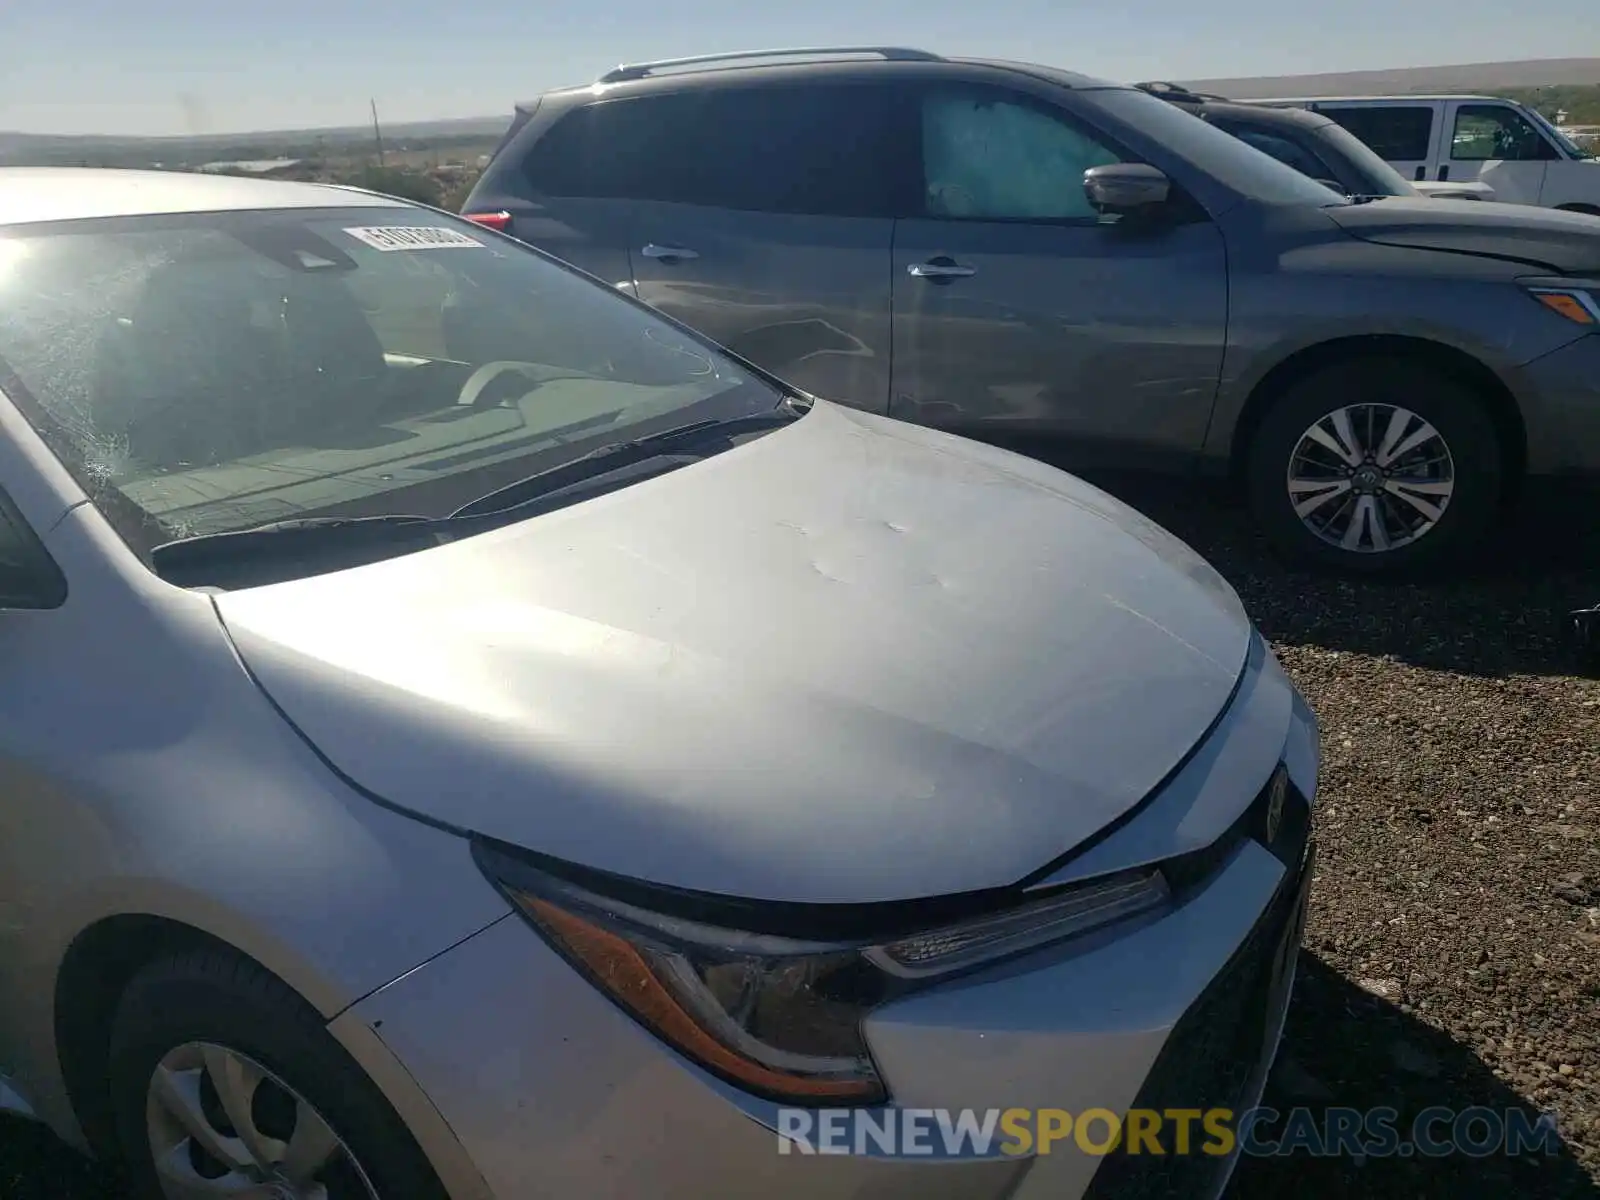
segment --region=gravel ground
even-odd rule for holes
[[[1556,1113],[1562,1142],[1555,1156],[1255,1158],[1240,1165],[1231,1200],[1299,1200],[1600,1197],[1600,696],[1600,680],[1580,677],[1557,636],[1557,614],[1600,600],[1600,499],[1539,498],[1497,539],[1475,577],[1427,586],[1364,585],[1286,573],[1261,551],[1237,510],[1220,501],[1196,504],[1192,487],[1108,479],[1105,483],[1188,540],[1227,575],[1320,717],[1323,743],[1318,876],[1297,990],[1268,1102],[1276,1108],[1393,1107],[1403,1135],[1410,1117],[1431,1106]],[[125,1200],[117,1182],[26,1126],[0,1119],[0,1200]]]

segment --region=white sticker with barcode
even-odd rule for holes
[[[426,250],[460,248],[484,248],[485,244],[473,237],[453,229],[441,227],[402,226],[398,227],[364,227],[346,228],[344,231],[372,248],[383,251]]]

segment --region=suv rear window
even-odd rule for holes
[[[1335,107],[1318,105],[1316,111],[1334,120],[1389,162],[1423,160],[1428,158],[1435,111],[1431,107],[1416,105]]]
[[[890,92],[875,84],[844,84],[826,87],[720,89],[652,95],[591,103],[564,116],[528,151],[524,172],[536,194],[559,197],[610,198],[670,202],[757,212],[854,217],[892,216]]]

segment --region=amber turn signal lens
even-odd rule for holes
[[[749,1090],[777,1098],[808,1103],[848,1101],[866,1105],[883,1099],[882,1085],[866,1063],[867,1074],[843,1077],[777,1069],[742,1052],[708,1030],[704,1004],[696,1013],[679,998],[682,984],[660,970],[636,945],[600,925],[538,897],[520,892],[517,898],[524,910],[557,944],[558,948],[605,992],[654,1033],[693,1060]]]
[[[1559,291],[1536,291],[1532,293],[1535,299],[1555,313],[1577,324],[1593,326],[1600,325],[1600,317],[1596,314],[1594,302],[1582,293]]]

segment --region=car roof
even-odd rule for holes
[[[404,201],[357,189],[329,185],[180,172],[73,167],[0,167],[0,227],[38,222],[225,211],[343,207],[409,207]]]
[[[1235,104],[1207,104],[1203,107],[1207,115],[1218,117],[1235,117],[1262,125],[1276,125],[1286,129],[1293,125],[1302,130],[1322,130],[1327,126],[1336,125],[1332,117],[1325,117],[1319,112],[1310,112],[1306,109],[1265,109],[1257,104]]]
[[[1254,105],[1325,103],[1357,103],[1423,104],[1441,101],[1456,101],[1489,102],[1508,104],[1513,102],[1504,97],[1473,94],[1398,94],[1388,95],[1320,96],[1252,99],[1250,103]]]
[[[1228,116],[1251,120],[1262,124],[1311,128],[1320,128],[1334,123],[1330,118],[1307,110],[1292,108],[1274,108],[1232,101],[1207,101],[1197,104],[1174,101],[1180,107],[1210,116]]]
[[[1261,124],[1308,129],[1319,129],[1334,124],[1332,119],[1310,110],[1296,107],[1276,107],[1254,102],[1235,101],[1215,94],[1196,92],[1177,84],[1154,81],[1133,85],[1139,89],[1195,114],[1205,117],[1232,117]]]
[[[795,51],[794,57],[761,59],[760,54],[776,54],[764,51],[746,59],[732,54],[723,61],[663,65],[671,69],[609,81],[602,77],[590,82],[556,87],[514,106],[520,113],[534,112],[547,97],[570,101],[582,96],[641,94],[657,90],[681,90],[703,83],[760,79],[789,83],[808,78],[857,78],[928,66],[969,66],[1025,74],[1074,89],[1121,88],[1125,85],[1041,64],[1001,59],[935,56],[879,59],[829,57],[858,51],[819,51],[807,59],[805,51]]]
[[[1014,60],[978,58],[952,58],[949,62],[988,67],[1034,75],[1074,89],[1120,89],[1130,86],[1111,81],[1046,65]]]

